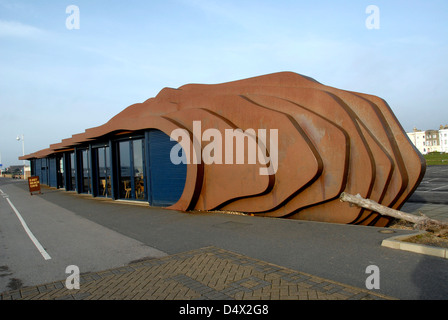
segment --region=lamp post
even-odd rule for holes
[[[24,138],[23,133],[20,138],[19,134],[16,139],[18,141],[22,140],[22,156],[26,155],[25,154],[24,143]],[[23,179],[25,179],[25,160],[23,160]]]

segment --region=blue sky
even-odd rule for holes
[[[178,87],[188,83],[218,83],[282,71],[291,71],[309,76],[324,84],[343,89],[378,95],[387,101],[407,132],[415,126],[421,129],[438,129],[440,124],[448,124],[448,0],[406,1],[355,0],[351,1],[190,0],[114,1],[96,0],[86,1],[0,0],[0,151],[3,167],[22,163],[17,159],[22,153],[22,144],[16,140],[17,135],[25,135],[25,154],[37,151],[91,127],[100,125],[128,106],[155,96],[164,87]],[[66,7],[73,4],[79,7],[80,29],[66,29]],[[369,15],[366,11],[367,5],[376,5],[380,11],[379,29],[367,29],[365,23]]]

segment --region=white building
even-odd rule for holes
[[[440,126],[439,132],[440,146],[440,151],[443,152],[448,153],[448,125],[444,125],[446,126]]]
[[[425,131],[417,130],[419,129],[415,128],[414,127],[413,132],[408,132],[407,134],[412,143],[413,143],[420,152],[420,153],[425,154],[427,153],[426,142],[426,136]]]
[[[413,129],[413,132],[407,132],[408,137],[411,141],[422,154],[426,154],[432,152],[443,152],[448,153],[448,125],[443,126],[441,125],[439,130],[429,130],[423,131],[416,128]]]
[[[426,151],[427,153],[432,152],[441,152],[440,146],[439,131],[437,130],[426,130],[425,132],[426,138],[425,136],[426,147]]]

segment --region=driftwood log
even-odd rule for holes
[[[363,198],[359,194],[355,195],[343,192],[340,196],[341,201],[356,205],[363,208],[371,210],[380,214],[407,221],[413,223],[415,229],[423,230],[437,234],[446,234],[448,227],[448,223],[432,219],[420,213],[420,216],[403,212],[398,210],[392,209],[388,207],[381,205],[376,202],[372,200]]]

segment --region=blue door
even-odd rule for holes
[[[156,206],[168,206],[177,202],[180,198],[183,192],[185,184],[187,171],[186,164],[181,163],[176,165],[171,162],[170,155],[171,149],[178,143],[174,141],[170,141],[170,137],[161,131],[157,130],[149,130],[149,177],[150,185],[149,200],[151,205]]]
[[[34,160],[35,164],[35,170],[34,175],[39,177],[39,180],[41,184],[42,182],[41,169],[41,165],[42,159],[39,158]]]
[[[40,182],[43,184],[48,185],[48,167],[47,163],[48,159],[46,158],[42,158],[41,161],[41,169]]]
[[[58,172],[57,167],[57,163],[56,158],[52,157],[53,158],[48,158],[48,185],[51,187],[57,187],[58,185],[57,176]]]

